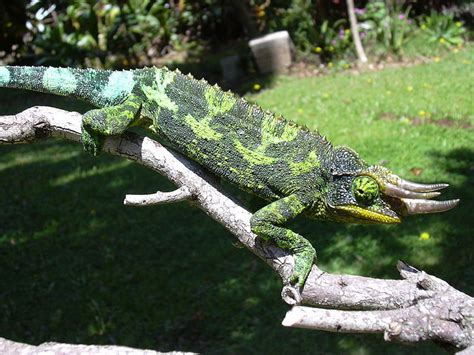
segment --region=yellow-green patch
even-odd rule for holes
[[[203,139],[218,140],[222,138],[222,134],[216,131],[210,127],[210,123],[208,119],[205,119],[198,121],[191,115],[187,114],[185,118],[185,121],[196,135],[197,136]]]
[[[277,160],[275,158],[269,157],[263,154],[258,151],[254,151],[247,148],[237,139],[233,140],[234,145],[239,153],[243,156],[243,158],[252,164],[257,165],[268,165],[273,163]]]
[[[205,93],[205,97],[208,104],[209,115],[213,117],[223,114],[231,110],[236,102],[236,98],[232,94],[219,91],[213,87],[209,87]]]
[[[298,126],[285,122],[285,126],[281,134],[277,134],[278,126],[283,123],[272,114],[268,114],[270,115],[266,115],[262,122],[262,130],[261,128],[262,136],[262,145],[266,147],[270,144],[276,144],[284,142],[290,142],[296,138],[300,130]]]
[[[289,166],[291,171],[293,175],[300,175],[305,173],[309,173],[311,171],[315,168],[320,166],[320,162],[315,151],[311,151],[308,155],[304,161],[298,162],[289,162]]]
[[[155,76],[155,81],[151,87],[150,86],[142,85],[142,89],[146,96],[149,101],[155,102],[158,107],[165,108],[175,113],[179,110],[178,105],[166,94],[166,90],[167,86],[173,82],[175,77],[176,73],[168,70],[162,69],[157,69]]]

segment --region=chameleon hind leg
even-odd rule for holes
[[[84,114],[82,124],[82,134],[81,139],[85,150],[93,155],[97,155],[100,151],[105,137],[113,135],[119,135],[123,133],[131,126],[139,120],[142,106],[142,100],[135,95],[131,95],[121,103],[117,105],[91,110]]]
[[[298,234],[288,229],[280,226],[284,223],[300,214],[307,206],[295,193],[279,200],[275,201],[255,212],[251,218],[251,230],[260,237],[267,241],[271,241],[281,248],[294,253],[295,261],[294,271],[290,278],[290,283],[299,287],[303,286],[310,271],[316,255],[316,253],[310,242]]]

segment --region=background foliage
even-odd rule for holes
[[[67,1],[63,0],[22,0],[17,2],[0,4],[1,27],[0,47],[6,60],[11,62],[47,65],[64,65],[106,67],[131,67],[189,61],[203,63],[216,53],[220,56],[237,51],[244,57],[248,57],[248,50],[245,44],[248,38],[283,29],[288,30],[300,55],[310,61],[321,61],[326,63],[336,60],[342,60],[347,63],[355,59],[344,0],[250,0],[241,2],[213,0],[196,1],[178,0],[171,1],[159,0],[102,0],[98,1],[84,0]],[[407,54],[404,48],[413,46],[426,48],[425,53],[437,53],[446,47],[462,44],[467,38],[466,26],[471,26],[474,8],[469,1],[433,1],[370,0],[355,2],[363,43],[374,58]]]

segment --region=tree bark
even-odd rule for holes
[[[11,354],[32,355],[36,355],[40,354],[47,355],[51,354],[84,355],[92,354],[109,355],[123,354],[132,355],[160,355],[164,354],[169,355],[191,355],[197,353],[181,352],[159,352],[151,350],[136,349],[122,346],[100,345],[91,345],[73,344],[57,343],[53,342],[43,343],[37,346],[11,341],[0,337],[0,354]]]
[[[294,266],[293,256],[271,245],[261,242],[250,230],[250,213],[220,190],[212,178],[197,165],[178,154],[167,149],[154,140],[126,132],[123,136],[106,138],[103,150],[135,161],[164,175],[178,186],[177,191],[141,196],[127,196],[126,202],[133,205],[146,205],[152,203],[166,203],[188,199],[229,230],[247,248],[262,259],[280,275],[285,285],[282,291],[283,300],[294,307],[287,313],[282,325],[340,332],[370,332],[383,333],[385,340],[409,343],[431,340],[467,353],[474,350],[474,299],[452,287],[444,281],[401,262],[397,265],[403,280],[386,280],[357,276],[328,274],[314,265],[302,292],[289,285],[288,280]],[[81,114],[45,107],[34,107],[17,115],[0,117],[0,144],[29,143],[41,138],[58,137],[80,142]],[[299,303],[325,308],[302,307]]]

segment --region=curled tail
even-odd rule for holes
[[[68,96],[77,98],[85,101],[97,107],[104,107],[114,105],[123,101],[132,90],[135,85],[135,71],[116,71],[89,69],[55,68],[51,67],[15,66],[4,66],[0,68],[0,87],[23,89],[63,96]]]

